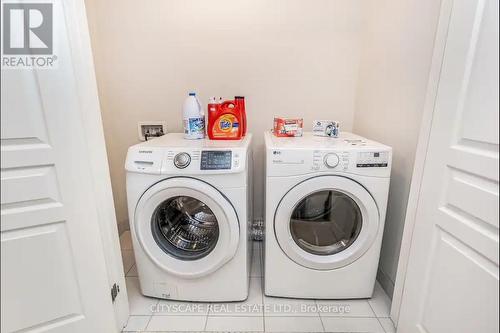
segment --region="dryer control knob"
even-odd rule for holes
[[[329,168],[334,168],[338,165],[340,160],[339,159],[338,155],[334,153],[330,153],[326,155],[325,154],[324,161],[325,165]]]
[[[174,160],[174,164],[177,168],[182,169],[186,168],[190,163],[191,162],[191,158],[189,154],[184,152],[183,152],[175,155]]]

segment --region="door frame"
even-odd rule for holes
[[[420,198],[420,191],[423,178],[423,173],[427,156],[429,140],[430,136],[441,71],[443,63],[449,24],[453,6],[453,0],[442,0],[437,28],[434,43],[434,47],[429,76],[418,141],[415,155],[415,159],[406,212],[406,213],[395,284],[392,301],[390,316],[397,328],[405,283],[407,270],[415,225],[417,209]]]
[[[80,79],[75,81],[80,105],[79,109],[87,146],[87,153],[93,179],[92,184],[99,222],[98,223],[101,235],[101,241],[105,258],[110,291],[115,284],[120,288],[113,304],[117,329],[119,331],[126,326],[129,316],[129,307],[117,225],[110,176],[98,91],[85,4],[83,0],[65,1],[62,5],[65,15],[71,23],[66,26],[69,46],[71,50],[74,75]]]

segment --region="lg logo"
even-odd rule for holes
[[[3,6],[3,55],[50,55],[53,51],[53,5],[50,3],[5,3]]]

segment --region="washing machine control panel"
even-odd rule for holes
[[[162,169],[161,173],[166,174],[208,174],[235,173],[243,171],[246,163],[246,155],[243,150],[237,149],[184,149],[180,148],[178,149],[171,149],[167,150],[162,165]]]
[[[221,151],[217,150],[213,151],[205,151],[205,150],[201,152],[201,157],[200,170],[226,170],[231,169],[232,161],[232,151]]]
[[[246,135],[245,139],[229,141],[207,140],[185,140],[182,133],[171,133],[150,141],[129,147],[125,164],[125,168],[128,172],[174,176],[181,175],[195,177],[199,175],[234,174],[245,172],[250,165],[252,156],[252,151],[250,147],[251,134]]]

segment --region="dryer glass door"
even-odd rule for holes
[[[201,258],[209,254],[216,245],[219,234],[219,230],[217,218],[211,209],[203,202],[195,198],[188,196],[175,196],[164,201],[157,207],[153,214],[151,223],[153,236],[158,245],[167,253],[181,259],[188,260],[192,260]]]
[[[292,236],[297,245],[305,251],[318,255],[332,255],[340,252],[344,250],[354,243],[360,233],[362,225],[362,214],[360,208],[352,198],[345,193],[335,190],[322,190],[310,194],[301,200],[294,209],[291,215],[290,226]]]
[[[277,240],[284,253],[291,259],[304,267],[321,270],[330,270],[345,266],[360,258],[373,244],[379,228],[379,213],[374,199],[366,189],[354,180],[345,177],[329,175],[310,178],[298,184],[285,194],[281,200],[275,212],[274,229]]]

